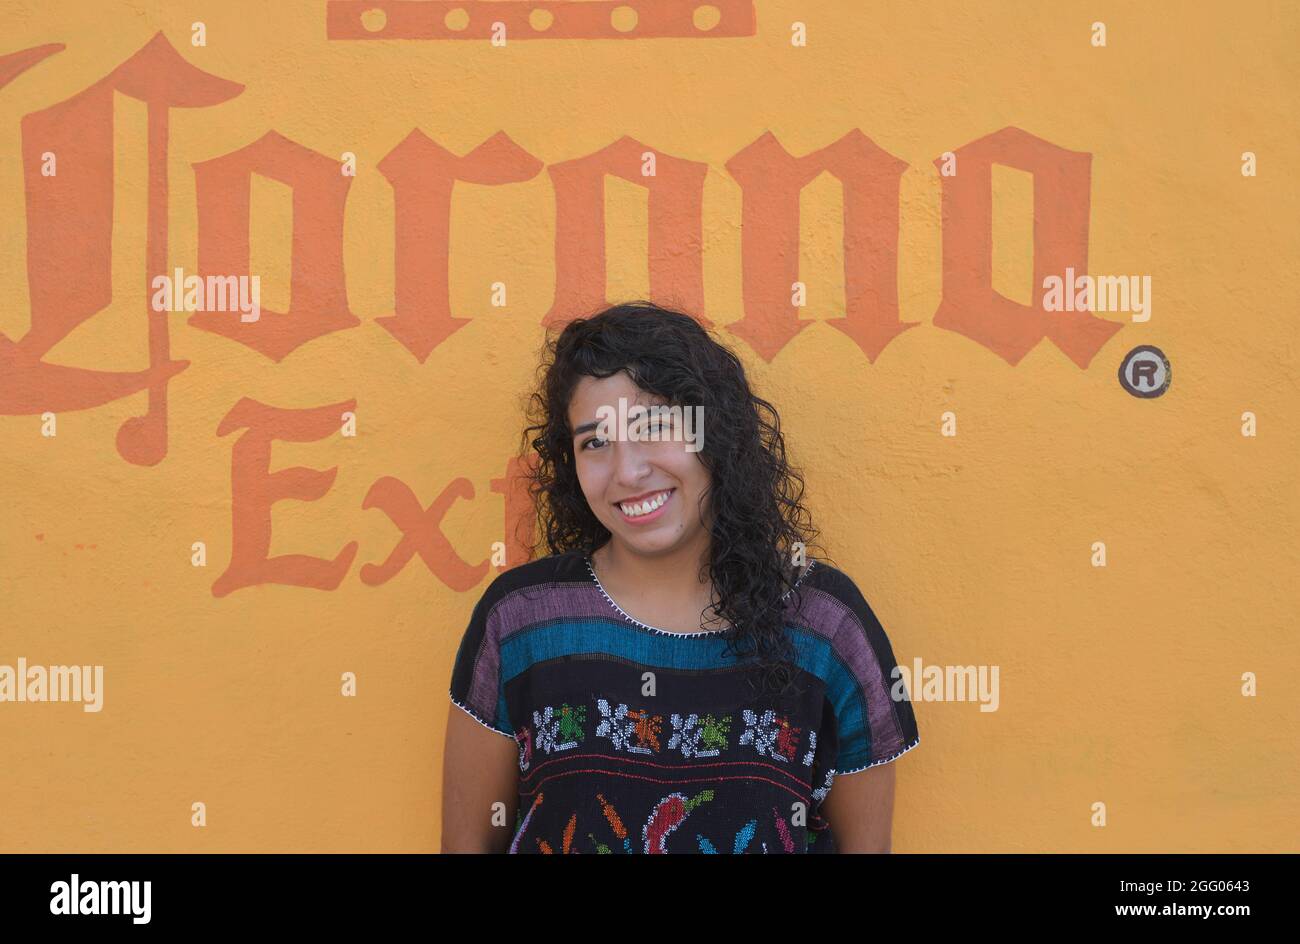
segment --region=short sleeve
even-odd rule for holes
[[[844,607],[831,641],[836,657],[836,670],[828,681],[827,696],[834,713],[836,729],[836,751],[834,765],[837,774],[851,773],[896,759],[919,743],[919,734],[905,680],[896,663],[890,642],[882,626],[856,586],[843,576],[834,594]]]
[[[451,677],[450,694],[453,703],[488,728],[514,739],[514,731],[509,719],[505,700],[500,643],[496,625],[490,614],[490,603],[495,596],[490,588],[476,605],[458,648]]]

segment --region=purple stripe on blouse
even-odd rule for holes
[[[803,587],[804,607],[795,621],[812,632],[831,639],[833,649],[846,665],[866,697],[866,710],[871,731],[871,760],[890,755],[901,749],[904,741],[889,692],[893,680],[887,676],[860,619],[849,606],[829,592],[815,588]],[[787,605],[787,611],[793,617],[793,603]]]
[[[494,605],[487,617],[487,626],[482,648],[476,661],[470,693],[472,703],[487,709],[487,717],[495,716],[498,696],[497,688],[501,645],[512,634],[536,624],[554,619],[619,617],[617,613],[592,583],[565,582],[561,583],[538,583],[509,593]]]

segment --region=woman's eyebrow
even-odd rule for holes
[[[595,430],[599,425],[598,421],[591,421],[580,426],[575,429],[573,435],[575,438],[583,433]],[[664,409],[669,409],[668,404],[654,404],[654,406]]]

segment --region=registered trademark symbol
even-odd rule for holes
[[[1132,395],[1142,398],[1154,398],[1163,395],[1171,384],[1171,367],[1168,359],[1160,349],[1151,345],[1141,345],[1129,352],[1122,361],[1118,374],[1121,385]]]

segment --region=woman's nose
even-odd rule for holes
[[[616,462],[616,474],[621,484],[628,486],[634,485],[644,479],[650,470],[650,466],[644,444],[633,440],[623,439],[611,444],[615,448]]]

